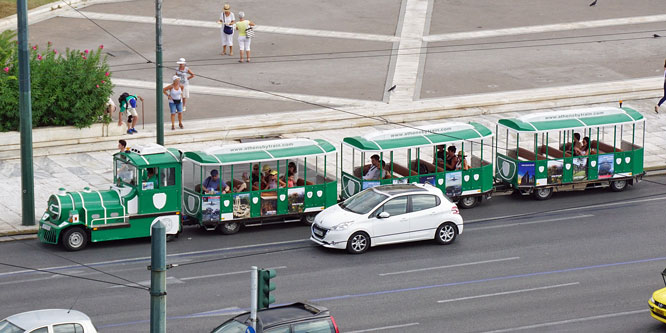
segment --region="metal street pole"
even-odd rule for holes
[[[30,70],[28,46],[28,22],[27,0],[17,0],[17,15],[19,58],[19,92],[20,126],[21,162],[22,204],[22,226],[29,226],[35,225],[34,199],[34,179],[32,141],[32,121],[30,75]]]
[[[152,232],[151,237],[151,282],[150,293],[151,297],[150,322],[150,333],[165,333],[166,331],[166,249],[166,225],[160,220],[151,227]]]
[[[155,0],[156,34],[156,116],[157,144],[164,145],[164,132],[163,109],[163,98],[162,87],[163,83],[162,70],[162,15],[161,11],[162,5],[162,0]]]
[[[258,301],[257,297],[258,297],[258,266],[252,266],[251,269],[251,310],[250,319],[252,328],[256,330],[257,313]]]

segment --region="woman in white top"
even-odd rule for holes
[[[222,24],[221,32],[222,44],[222,51],[221,55],[226,55],[226,47],[229,46],[229,55],[232,56],[233,54],[232,48],[233,46],[233,39],[235,19],[234,14],[230,10],[230,4],[224,4],[223,11],[220,16],[218,23]]]
[[[179,126],[181,129],[184,128],[182,121],[182,106],[183,87],[180,81],[180,77],[176,75],[172,77],[173,83],[167,86],[163,89],[163,93],[168,97],[171,116],[172,130],[175,130],[175,126],[174,122],[176,113],[178,114]]]
[[[189,98],[189,80],[195,76],[188,66],[187,68],[185,58],[181,58],[177,61],[178,67],[175,74],[180,77],[180,81],[183,86],[183,96],[182,101],[183,107],[183,111],[186,111],[186,105]]]
[[[655,112],[658,113],[660,107],[666,100],[666,62],[665,60],[664,69],[664,96],[663,96],[655,107]]]

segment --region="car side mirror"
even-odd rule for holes
[[[378,213],[378,218],[381,218],[382,219],[390,217],[390,213],[384,211],[379,214]]]

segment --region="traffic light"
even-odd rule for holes
[[[257,272],[258,277],[257,294],[257,310],[268,308],[270,304],[275,303],[275,297],[269,294],[276,289],[275,283],[270,280],[276,276],[276,271],[274,270],[259,269]]]

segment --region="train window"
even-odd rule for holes
[[[305,159],[306,163],[306,178],[305,180],[307,185],[311,185],[316,184],[317,180],[317,172],[316,165],[317,161],[316,157],[312,156]]]
[[[186,159],[182,164],[182,180],[184,188],[194,190],[196,183],[198,184],[198,177],[195,182],[195,169],[199,171],[199,167],[195,168],[194,163]]]
[[[233,192],[246,192],[251,190],[250,181],[252,164],[248,163],[244,163],[242,164],[236,164],[231,166],[232,176],[229,181],[233,183]]]
[[[161,168],[160,171],[160,186],[171,186],[175,185],[175,168]]]
[[[117,178],[117,181],[131,185],[136,185],[136,179],[137,173],[136,167],[132,165],[116,159],[116,169],[115,173]]]

